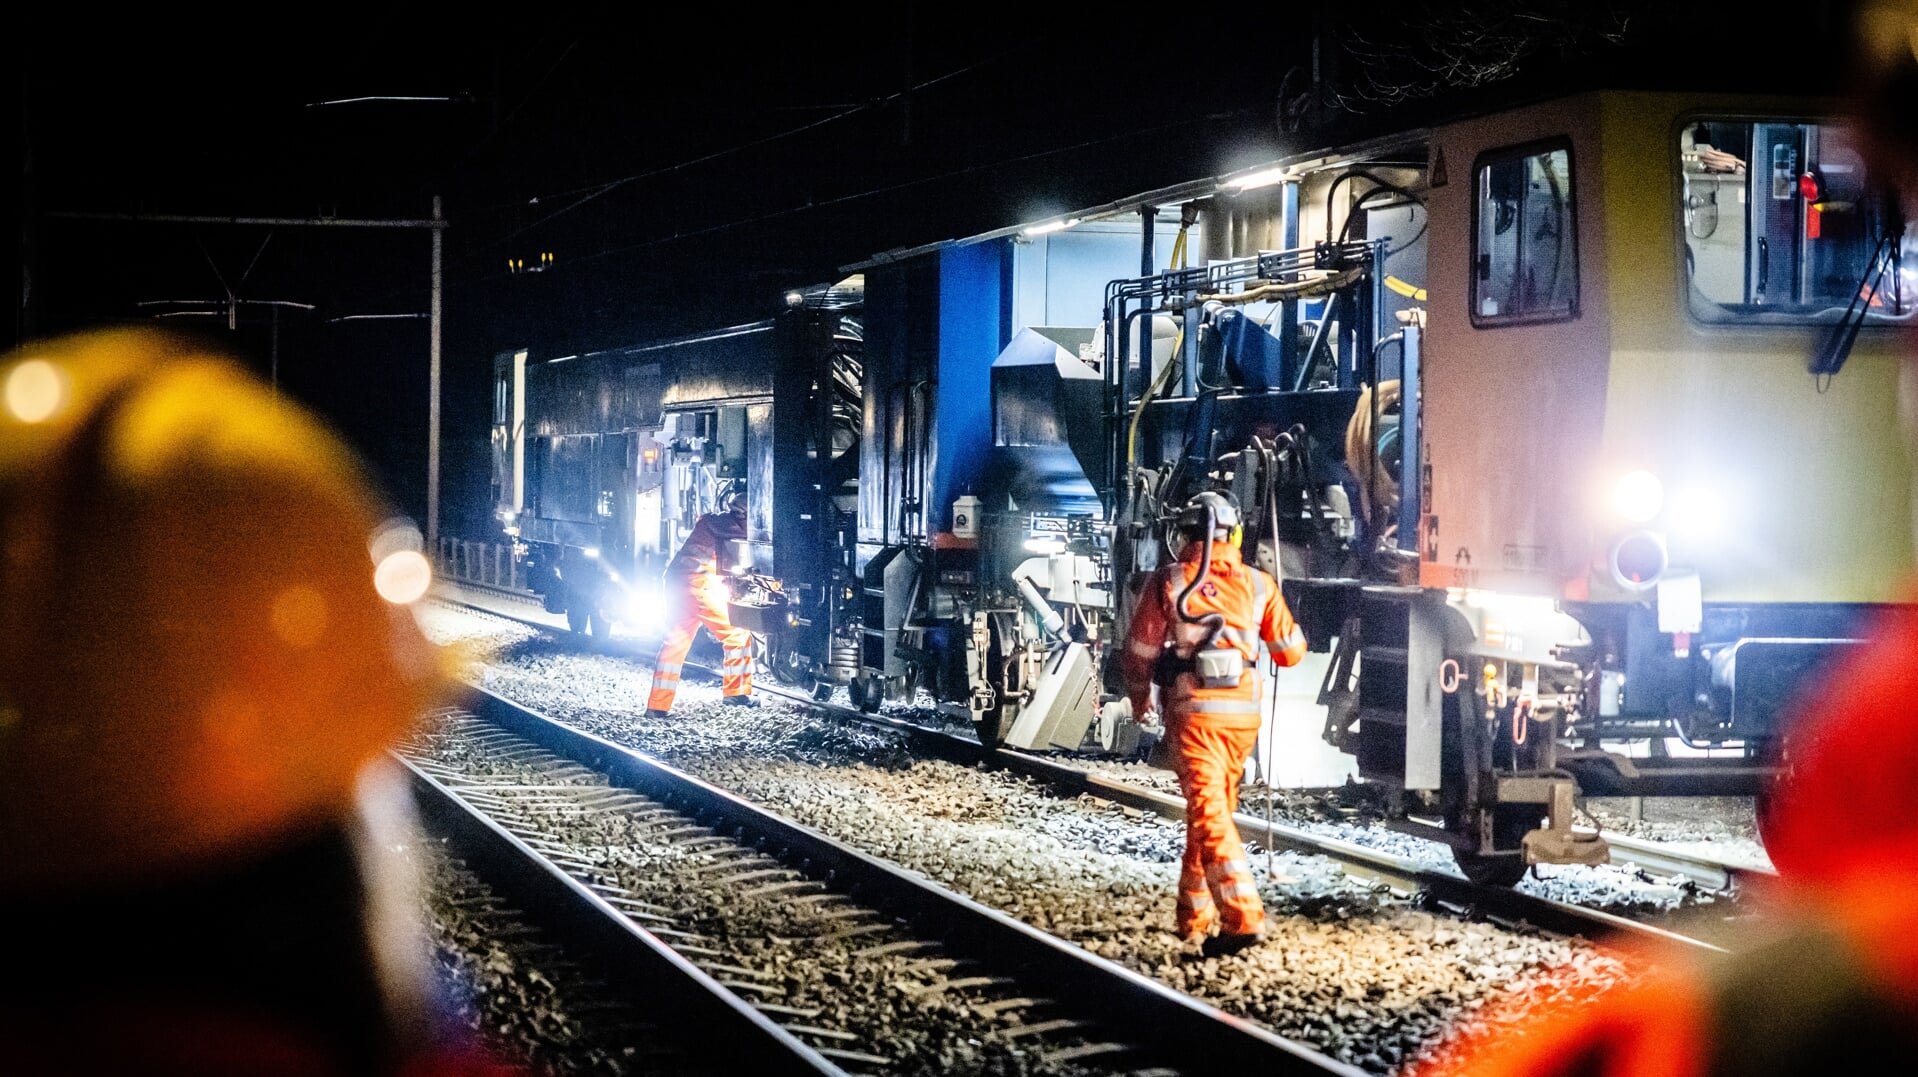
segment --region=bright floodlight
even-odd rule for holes
[[[1271,186],[1285,181],[1289,176],[1285,168],[1270,168],[1226,181],[1225,186],[1241,192]]]
[[[389,554],[378,563],[374,579],[376,591],[384,600],[397,605],[411,604],[425,595],[431,583],[432,572],[430,564],[422,553],[412,550],[401,550]]]
[[[1663,506],[1663,492],[1662,485],[1656,476],[1646,470],[1635,470],[1620,477],[1613,490],[1613,507],[1619,515],[1634,523],[1645,523],[1657,516]]]
[[[7,410],[24,423],[38,423],[52,417],[64,402],[66,394],[65,378],[57,367],[48,361],[35,359],[19,363],[7,376],[4,393]]]
[[[1080,218],[1073,217],[1060,220],[1055,220],[1025,227],[1021,231],[1025,237],[1032,238],[1065,230],[1080,223]]]

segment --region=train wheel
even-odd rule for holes
[[[1496,886],[1512,886],[1523,878],[1528,868],[1522,853],[1517,851],[1525,835],[1543,823],[1542,814],[1533,806],[1507,804],[1489,809],[1492,813],[1493,847],[1499,849],[1515,849],[1512,853],[1481,854],[1454,849],[1454,859],[1468,880],[1481,885]]]
[[[589,627],[589,613],[577,603],[569,601],[565,610],[568,626],[572,632],[582,634],[586,633]]]
[[[982,713],[975,721],[975,730],[981,744],[988,748],[997,748],[1002,745],[1007,731],[1006,707],[994,707]]]
[[[773,648],[767,664],[776,680],[790,686],[810,688],[814,682],[812,663],[805,655],[795,648]]]
[[[867,713],[874,713],[878,711],[883,693],[882,682],[878,679],[862,673],[851,681],[848,686],[850,699],[855,708]]]

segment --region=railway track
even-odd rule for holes
[[[732,1059],[705,1049],[681,1028],[660,1024],[660,1016],[672,1014],[671,1000],[657,998],[663,977],[638,986],[628,982],[632,965],[609,965],[589,941],[575,938],[570,946],[543,923],[552,921],[549,908],[526,906],[485,882],[455,850],[467,847],[444,829],[427,840],[405,846],[423,883],[441,979],[448,987],[449,1016],[466,1024],[500,1060],[524,1066],[530,1072],[553,1075],[645,1073],[657,1077],[705,1077],[727,1072]],[[416,801],[430,804],[433,795],[423,791]]]
[[[1325,856],[1341,863],[1355,877],[1510,922],[1525,922],[1548,931],[1592,937],[1636,937],[1709,950],[1722,949],[1714,944],[1599,910],[1530,895],[1505,887],[1483,886],[1423,862],[1240,812],[1234,819],[1243,835],[1268,846]],[[891,715],[869,713],[807,694],[765,678],[756,681],[756,689],[803,707],[897,732],[929,755],[967,765],[990,764],[1072,793],[1088,795],[1175,820],[1184,819],[1183,798],[1064,761],[1004,748],[987,749],[973,737]],[[1659,844],[1608,834],[1618,859],[1642,869],[1690,881],[1709,890],[1729,891],[1763,872]],[[553,625],[456,600],[445,600],[467,610],[515,621],[543,631],[554,631]]]
[[[759,1072],[856,1073],[942,1072],[1174,1075],[1181,1060],[1258,1066],[1262,1072],[1356,1074],[1353,1069],[1147,979],[621,746],[553,722],[491,693],[478,692],[470,709],[446,713],[401,752],[435,826],[460,836],[467,857],[505,880],[518,900],[563,917],[567,931],[665,990],[688,1020],[710,1024],[743,1064]]]
[[[643,722],[634,708],[649,684],[642,641],[588,642],[527,619],[453,605],[431,622],[436,639],[476,646],[474,676],[578,729],[663,756],[703,779],[898,865],[908,867],[1059,938],[1369,1072],[1385,1075],[1425,1053],[1493,996],[1562,974],[1598,983],[1633,975],[1615,952],[1579,941],[1638,929],[1624,918],[1579,914],[1560,931],[1538,923],[1545,916],[1481,905],[1469,890],[1426,890],[1421,870],[1463,888],[1464,881],[1432,866],[1432,848],[1370,827],[1339,827],[1354,859],[1374,861],[1375,875],[1318,852],[1277,852],[1275,865],[1293,881],[1261,884],[1275,941],[1233,959],[1182,962],[1167,927],[1183,809],[1159,772],[1107,776],[1068,766],[1049,780],[996,764],[966,737],[946,736],[952,763],[898,727],[899,717],[820,711],[811,700],[749,712],[719,705],[716,689],[690,684],[671,722]],[[1610,907],[1655,917],[1682,889],[1642,884],[1617,871],[1593,882],[1583,870],[1537,884],[1545,892],[1592,894],[1611,886]],[[1684,918],[1711,933],[1737,930],[1708,897]],[[1398,859],[1365,847],[1375,840],[1409,854]],[[1327,846],[1323,833],[1313,833],[1309,848]]]

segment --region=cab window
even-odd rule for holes
[[[1577,316],[1578,277],[1571,149],[1569,143],[1559,141],[1491,152],[1480,157],[1475,167],[1473,323],[1481,326],[1569,319]]]
[[[1842,124],[1704,117],[1682,124],[1678,136],[1680,232],[1688,305],[1696,319],[1711,323],[1813,324],[1838,321],[1856,301],[1868,322],[1906,319],[1917,297],[1895,268],[1907,238],[1886,235],[1895,226],[1880,189],[1868,176],[1853,132]]]

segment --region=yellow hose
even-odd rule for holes
[[[1148,386],[1139,403],[1129,427],[1127,440],[1126,465],[1128,480],[1136,461],[1136,440],[1139,426],[1149,402],[1162,391],[1174,368],[1184,332],[1182,326],[1174,339],[1173,358],[1169,358],[1162,371]],[[1171,269],[1185,269],[1187,229],[1182,226],[1176,237],[1171,257]],[[1150,370],[1151,358],[1150,333],[1142,361],[1146,369]]]

